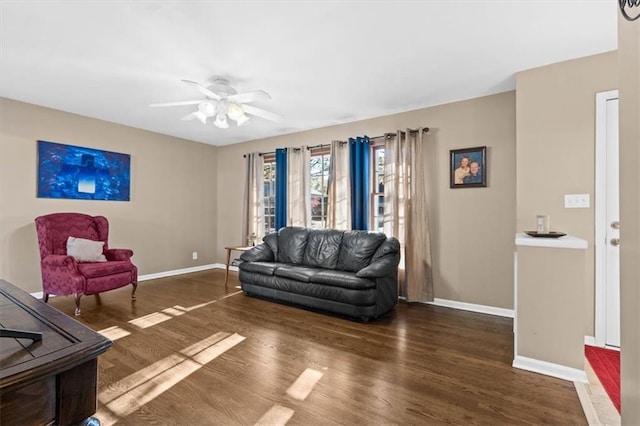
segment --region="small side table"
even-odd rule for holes
[[[234,251],[244,252],[254,247],[251,246],[228,246],[224,248],[227,250],[226,268],[225,279],[225,286],[226,288],[228,282],[229,268],[231,261],[231,252]]]

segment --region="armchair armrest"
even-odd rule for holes
[[[76,271],[76,263],[75,259],[71,256],[65,255],[47,255],[41,260],[41,264],[43,268],[52,269],[57,269],[61,267],[66,267],[70,271]]]
[[[243,252],[240,258],[243,262],[274,261],[275,257],[273,251],[265,244],[263,243],[258,245],[247,251]]]
[[[129,260],[134,254],[132,250],[128,249],[109,249],[104,253],[107,261],[125,261]]]
[[[41,268],[43,283],[43,292],[45,296],[51,294],[57,295],[82,294],[85,292],[85,279],[79,272],[77,268],[77,263],[72,256],[64,255],[48,255],[41,259]]]
[[[399,253],[390,253],[374,260],[367,266],[356,273],[356,277],[373,279],[385,277],[391,274],[397,269],[399,262]]]

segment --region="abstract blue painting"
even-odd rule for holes
[[[130,155],[82,147],[42,141],[38,141],[38,198],[53,198],[125,201],[130,201]]]

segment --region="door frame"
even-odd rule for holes
[[[606,141],[607,119],[606,109],[607,101],[619,98],[618,90],[613,90],[596,93],[595,126],[595,238],[595,325],[594,334],[595,346],[605,347],[606,327],[606,236],[607,229],[606,216]]]

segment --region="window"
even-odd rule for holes
[[[264,162],[264,173],[263,177],[264,183],[264,217],[265,235],[276,231],[275,226],[275,220],[276,196],[275,185],[276,171],[275,154],[265,154],[263,158]]]
[[[384,144],[377,144],[372,146],[372,163],[371,167],[372,173],[371,196],[370,209],[370,225],[369,229],[373,231],[383,232],[384,206],[384,163],[385,149]]]
[[[311,228],[327,228],[327,223],[328,182],[329,177],[330,157],[330,147],[326,146],[311,150],[310,168],[311,210]]]

